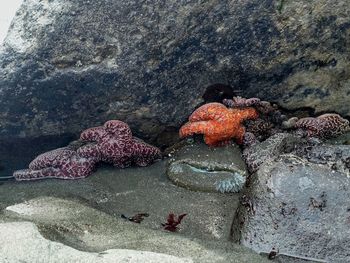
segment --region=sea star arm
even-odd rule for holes
[[[78,148],[77,152],[79,156],[87,158],[93,158],[97,161],[100,161],[102,158],[102,154],[100,148],[101,147],[97,144],[91,143]]]
[[[312,137],[317,136],[320,134],[321,126],[323,126],[323,124],[319,119],[311,117],[304,117],[306,118],[302,118],[295,123],[293,127],[297,129],[297,134],[302,135],[300,136]]]
[[[218,125],[215,121],[198,121],[196,122],[188,122],[181,127],[179,133],[180,138],[182,138],[193,135],[194,134],[205,134],[209,135],[214,133],[216,127],[217,129]]]
[[[97,159],[93,158],[88,158],[82,157],[78,155],[75,155],[66,163],[61,167],[61,172],[62,173],[58,174],[57,178],[64,179],[77,179],[84,178],[88,176],[93,172]]]
[[[239,126],[238,128],[237,126],[236,132],[236,136],[235,136],[237,144],[241,144],[239,145],[243,144],[244,140],[245,131],[245,127],[243,126]]]
[[[226,140],[218,139],[217,136],[204,135],[204,140],[207,145],[214,147],[220,147],[228,145],[232,142],[231,141],[230,139]]]
[[[307,136],[310,137],[314,136],[322,139],[334,137],[338,136],[347,131],[350,130],[349,124],[349,120],[343,119],[339,114],[325,114],[315,118],[304,118],[299,120],[296,124],[297,128],[307,129]]]
[[[108,134],[109,133],[112,136],[119,139],[124,140],[131,140],[132,138],[132,133],[130,127],[125,123],[121,121],[117,120],[109,120],[111,121],[107,121],[104,125],[104,128]]]
[[[259,142],[255,135],[251,132],[245,132],[243,139],[243,143],[242,143],[244,147],[248,147]]]
[[[318,117],[317,118],[324,124],[319,128],[322,128],[322,133],[324,133],[326,137],[332,137],[340,135],[350,130],[349,120],[342,118],[339,114],[335,114],[329,113],[328,114],[324,114]]]
[[[295,128],[308,129],[313,130],[317,130],[317,128],[320,124],[320,121],[316,118],[310,117],[306,117],[298,120],[294,125]]]
[[[227,118],[227,114],[228,110],[223,104],[219,103],[209,103],[200,107],[193,112],[189,118],[189,121],[192,122],[205,121],[212,120],[223,121]]]
[[[260,99],[258,98],[248,98],[250,99],[239,97],[241,96],[236,96],[238,97],[234,97],[231,99],[225,99],[223,100],[223,104],[231,108],[238,107],[248,107],[252,106],[257,105],[260,103]]]
[[[101,142],[102,138],[106,136],[107,134],[103,126],[99,126],[97,127],[93,127],[85,130],[81,133],[80,138],[80,139],[84,141],[88,141]]]
[[[36,180],[50,178],[59,178],[63,177],[62,171],[59,168],[47,167],[39,170],[36,170],[26,169],[15,171],[13,175],[16,180],[19,181]]]
[[[132,146],[131,146],[133,150],[133,159],[134,163],[140,166],[146,166],[150,164],[155,160],[161,158],[161,152],[158,148],[148,144],[136,138],[134,138]]]
[[[88,176],[92,173],[95,166],[96,160],[90,158],[86,158],[76,155],[68,159],[64,162],[61,167],[48,167],[41,169],[37,170],[33,170],[29,169],[16,171],[14,174],[15,179],[19,181],[24,180],[31,180],[51,178],[64,179],[77,179],[84,178]]]
[[[236,118],[241,120],[242,123],[245,120],[251,120],[256,119],[260,116],[259,115],[256,109],[252,108],[245,108],[243,109],[232,109],[232,112],[235,114]]]
[[[61,165],[61,161],[64,159],[74,155],[76,151],[72,151],[66,147],[62,147],[64,148],[59,148],[54,150],[43,153],[38,156],[29,164],[29,168],[33,170],[39,170],[43,168],[50,167],[56,167]]]

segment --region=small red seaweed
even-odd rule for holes
[[[182,219],[188,214],[182,214],[176,217],[177,216],[173,213],[169,213],[168,218],[167,216],[167,221],[166,223],[162,223],[162,227],[163,226],[165,230],[173,232],[176,232],[178,229],[178,225],[181,223]]]

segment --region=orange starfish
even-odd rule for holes
[[[196,134],[204,134],[204,140],[207,145],[212,146],[217,146],[224,145],[230,142],[233,137],[238,144],[242,144],[245,132],[245,129],[243,125],[243,121],[249,119],[254,119],[258,118],[258,114],[256,110],[250,107],[242,108],[228,108],[222,104],[218,103],[209,103],[200,107],[191,114],[189,121],[181,127],[179,134],[181,138]]]

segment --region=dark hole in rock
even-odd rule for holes
[[[177,127],[173,127],[169,126],[171,127],[166,127],[157,137],[155,141],[153,143],[163,151],[168,147],[175,144],[180,141],[178,134],[178,129]]]
[[[219,83],[215,83],[217,84],[213,84],[207,87],[202,97],[204,99],[205,103],[212,102],[222,102],[223,99],[231,99],[234,95],[235,97],[235,93],[232,87],[228,85]]]

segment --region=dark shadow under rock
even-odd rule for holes
[[[35,157],[44,152],[64,146],[65,146],[74,139],[77,137],[72,134],[63,134],[56,136],[43,136],[35,138],[14,138],[0,139],[0,179],[3,177],[11,176],[15,170],[23,169],[28,167],[28,165]]]

